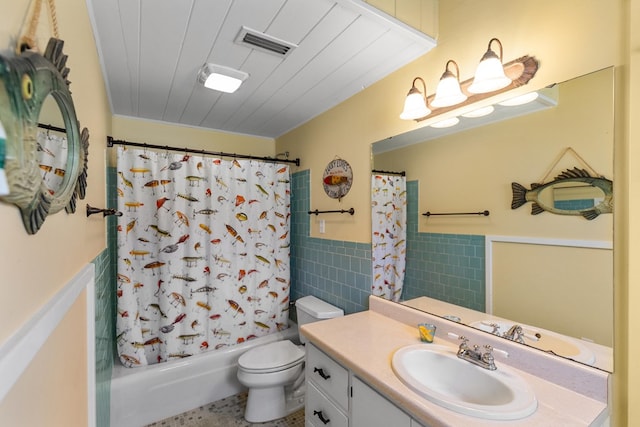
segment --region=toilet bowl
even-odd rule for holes
[[[291,387],[299,377],[303,377],[304,358],[305,354],[304,350],[290,341],[284,340],[258,347],[243,354],[238,361],[238,381],[250,389],[245,410],[245,419],[250,422],[263,422],[281,418],[301,408],[304,404],[303,393],[296,393]],[[285,390],[285,386],[289,386],[290,390]]]
[[[304,406],[304,365],[305,353],[303,345],[297,345],[288,340],[282,340],[256,347],[242,354],[238,360],[238,368],[237,377],[239,382],[249,389],[244,418],[249,422],[255,423],[271,421],[285,416],[300,409]],[[343,311],[313,296],[308,296],[296,300],[296,309],[299,325],[343,315]],[[304,344],[305,338],[300,335],[300,341]]]

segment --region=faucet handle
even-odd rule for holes
[[[468,349],[468,338],[467,338],[464,336],[459,336],[459,340],[462,342],[460,342],[458,352],[466,352]]]
[[[487,364],[487,369],[492,370],[496,370],[497,368],[494,361],[495,360],[492,351],[493,351],[493,347],[491,345],[487,344],[488,345],[484,345],[486,352],[481,355],[481,358],[483,362]]]

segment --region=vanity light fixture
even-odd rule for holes
[[[434,123],[430,125],[431,127],[436,128],[444,128],[451,127],[457,125],[460,121],[458,117],[453,117],[445,119]]]
[[[198,73],[198,82],[206,87],[206,88],[227,93],[233,93],[239,88],[243,81],[247,79],[249,75],[245,72],[228,67],[207,63],[205,63]]]
[[[400,114],[400,118],[404,120],[416,120],[428,115],[432,112],[428,107],[426,92],[426,85],[423,79],[419,77],[415,77],[412,83],[412,87],[407,95],[402,113]],[[420,92],[416,87],[416,81],[422,82],[424,93]]]
[[[526,93],[525,94],[511,98],[499,103],[499,105],[504,106],[514,106],[523,105],[533,101],[538,98],[539,95],[537,91]]]
[[[477,115],[473,116],[474,112],[472,107],[475,103],[527,84],[536,74],[539,64],[536,58],[528,55],[523,56],[502,65],[502,45],[499,39],[493,38],[489,41],[488,48],[479,65],[474,78],[459,82],[459,71],[458,64],[451,59],[446,63],[445,70],[440,80],[435,94],[427,96],[426,91],[426,84],[422,78],[418,77],[414,78],[411,89],[406,97],[403,111],[400,115],[400,119],[420,121],[430,120],[441,114],[448,113],[454,110],[459,109],[466,112],[464,117],[481,117]],[[422,82],[424,93],[420,92],[416,87],[417,80]],[[495,43],[499,48],[499,55],[491,49]],[[450,65],[455,65],[455,73],[450,69]],[[481,113],[490,114],[489,110],[482,110]]]
[[[503,49],[500,40],[496,38],[493,38],[489,41],[488,48],[477,67],[473,83],[468,88],[469,92],[474,93],[486,93],[495,91],[503,88],[509,85],[512,81],[505,74],[504,67],[502,63]],[[494,41],[498,43],[500,55],[499,56],[491,49],[491,45]]]
[[[487,105],[489,106],[479,108],[466,113],[460,115],[467,118],[477,118],[486,116],[492,113],[495,109],[492,105]]]
[[[457,63],[450,59],[446,64],[445,71],[442,75],[437,87],[435,97],[431,103],[432,106],[438,108],[452,106],[463,102],[467,99],[466,95],[462,93],[459,80],[459,69]],[[455,65],[456,74],[449,70],[449,65],[451,64]]]

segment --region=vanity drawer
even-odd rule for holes
[[[348,427],[348,419],[346,415],[331,402],[315,387],[313,383],[308,382],[306,391],[305,416],[305,424],[319,427]]]
[[[347,370],[321,351],[311,344],[306,343],[307,357],[305,368],[306,379],[312,382],[323,392],[334,400],[342,409],[346,411],[348,407],[348,379],[349,375]]]

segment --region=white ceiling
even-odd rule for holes
[[[359,0],[87,0],[113,114],[271,138],[275,138],[297,127],[355,94],[422,55],[436,45],[434,40]],[[197,73],[206,61],[248,72],[249,77],[237,92],[229,94],[209,90],[197,83]],[[284,58],[233,42],[243,26],[297,45]]]

